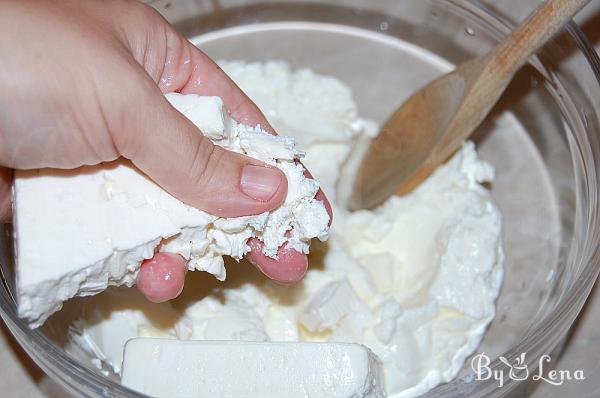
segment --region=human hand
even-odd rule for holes
[[[274,133],[261,112],[219,68],[215,63],[181,36],[154,10],[136,1],[116,0],[103,1],[85,0],[32,1],[0,0],[0,52],[6,55],[0,65],[0,187],[0,217],[10,218],[10,189],[12,169],[27,169],[44,167],[71,168],[111,161],[121,156],[127,158],[163,188],[186,203],[217,216],[228,217],[257,214],[276,208],[284,201],[287,191],[287,181],[280,170],[250,158],[224,150],[202,136],[195,126],[169,104],[162,94],[169,92],[191,93],[221,96],[232,118],[245,124],[260,125]],[[183,287],[185,259],[175,255],[159,253],[143,264],[138,277],[138,288],[152,301],[164,301],[177,296]],[[292,283],[303,277],[307,267],[306,255],[281,247],[277,262],[262,255],[260,242],[255,239],[248,242],[252,249],[248,257],[265,275],[279,282]],[[331,216],[331,207],[320,191],[316,198],[324,201]]]

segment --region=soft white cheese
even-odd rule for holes
[[[362,332],[361,326],[367,324],[370,317],[370,312],[368,307],[357,295],[350,283],[345,279],[341,279],[329,283],[321,288],[312,296],[311,300],[302,312],[299,319],[303,326],[311,332],[322,332],[326,330],[339,329],[348,329],[356,333],[359,340]]]
[[[158,339],[132,339],[125,346],[122,382],[125,386],[157,398],[210,397],[274,397],[298,398],[313,397],[344,398],[355,397],[376,398],[383,397],[379,362],[369,349],[359,344],[325,343],[261,343],[226,341],[181,341]]]
[[[188,302],[177,303],[181,322],[188,326],[191,340],[297,341],[361,343],[370,348],[381,361],[387,395],[394,398],[417,396],[457,375],[466,359],[476,348],[494,314],[494,302],[501,286],[503,261],[500,214],[488,192],[481,184],[493,180],[492,168],[477,158],[474,145],[469,142],[447,163],[408,196],[391,198],[377,210],[348,213],[340,203],[345,194],[336,189],[354,151],[360,151],[366,138],[374,134],[375,126],[356,117],[356,109],[348,89],[339,82],[319,76],[307,70],[293,71],[284,63],[247,64],[236,62],[222,64],[223,68],[261,108],[281,134],[303,137],[307,152],[304,163],[321,182],[329,198],[334,198],[334,221],[329,242],[312,248],[309,271],[303,281],[293,286],[279,286],[249,273],[243,279],[213,287]],[[188,285],[189,292],[205,289],[204,284]],[[307,120],[320,120],[324,127],[321,136],[321,129]],[[107,330],[118,326],[107,319]]]
[[[327,239],[329,217],[322,203],[313,198],[320,187],[316,181],[305,177],[303,166],[295,161],[299,155],[292,138],[273,136],[257,127],[238,124],[228,118],[220,98],[191,95],[168,94],[167,98],[217,144],[227,149],[253,157],[281,168],[288,180],[288,193],[284,203],[274,211],[252,216],[228,219],[216,217],[186,205],[163,190],[126,160],[68,170],[47,169],[16,172],[14,198],[18,304],[19,315],[27,319],[33,327],[38,327],[70,297],[96,294],[112,285],[132,285],[135,281],[140,263],[154,254],[155,249],[180,254],[188,260],[188,269],[211,272],[219,280],[226,279],[222,256],[227,255],[240,259],[248,251],[247,238],[257,237],[265,243],[264,254],[275,258],[278,247],[288,240],[291,248],[307,254],[311,238]]]

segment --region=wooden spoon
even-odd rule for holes
[[[431,174],[434,170],[457,150],[483,120],[504,91],[518,69],[548,40],[583,7],[591,0],[548,0],[539,5],[518,28],[503,40],[488,54],[460,65],[452,72],[438,78],[416,92],[394,112],[390,119],[383,125],[378,136],[372,140],[357,171],[348,205],[351,210],[375,207],[393,194],[403,194],[410,191]]]

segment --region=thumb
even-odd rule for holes
[[[124,122],[113,139],[119,153],[130,160],[158,184],[174,196],[188,204],[214,215],[224,217],[233,217],[259,214],[277,207],[283,202],[287,193],[287,181],[284,174],[277,168],[246,156],[229,151],[213,144],[196,126],[169,104],[157,87],[151,84],[146,95],[141,96],[140,112],[129,112],[121,118]]]

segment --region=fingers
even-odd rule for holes
[[[156,303],[164,302],[178,297],[183,290],[185,277],[187,271],[185,259],[177,254],[159,252],[152,258],[143,262],[137,276],[136,286],[143,295],[150,301]],[[307,271],[308,262],[306,255],[289,248],[285,245],[277,251],[278,260],[267,257],[262,253],[263,243],[255,238],[251,238],[248,243],[252,250],[247,257],[256,267],[268,277],[276,282],[283,284],[291,284],[300,281]]]
[[[306,255],[287,247],[287,243],[282,246],[278,251],[276,259],[265,256],[262,251],[264,244],[256,238],[250,238],[247,242],[251,249],[247,255],[247,259],[269,278],[276,282],[284,284],[292,284],[300,281],[307,271],[308,265],[308,261]]]
[[[137,277],[136,286],[149,301],[158,303],[170,300],[177,297],[183,289],[186,270],[186,260],[179,255],[159,252],[152,259],[143,261]],[[264,244],[258,238],[251,238],[247,242],[251,249],[246,258],[269,278],[276,282],[283,284],[292,284],[300,281],[307,272],[308,264],[307,256],[287,247],[287,243],[280,248],[275,259],[265,256],[262,251]]]
[[[248,157],[222,149],[203,136],[199,130],[185,117],[171,106],[155,86],[146,82],[146,87],[136,91],[134,95],[142,112],[131,112],[125,117],[121,118],[125,124],[115,131],[113,140],[120,154],[132,160],[134,164],[170,193],[192,206],[221,217],[233,217],[259,214],[277,207],[283,202],[287,193],[287,180],[282,172],[277,168]]]
[[[177,297],[183,289],[186,270],[185,264],[186,260],[178,255],[170,253],[157,253],[152,259],[143,261],[137,277],[136,286],[147,299],[152,302],[158,303],[170,300]]]
[[[0,223],[10,222],[12,218],[11,197],[12,171],[11,169],[0,167]]]

